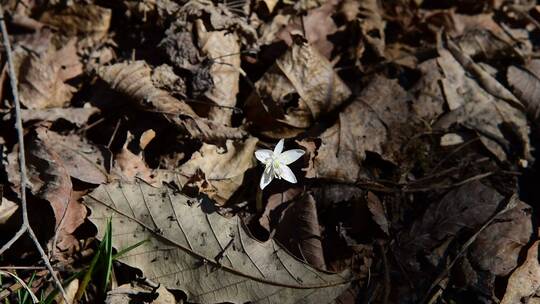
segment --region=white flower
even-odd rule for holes
[[[282,138],[275,147],[274,150],[262,149],[256,151],[255,155],[257,159],[266,165],[266,167],[260,181],[260,188],[264,189],[274,178],[283,179],[291,183],[296,183],[297,179],[291,169],[287,166],[301,157],[305,152],[300,149],[294,149],[282,152],[284,145],[284,141]]]

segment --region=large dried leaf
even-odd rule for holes
[[[349,286],[350,275],[348,271],[338,274],[319,271],[293,257],[272,240],[262,243],[254,239],[247,233],[238,217],[226,218],[212,211],[211,204],[188,197],[168,187],[155,188],[141,182],[131,184],[117,183],[102,185],[84,199],[92,211],[91,219],[98,227],[100,238],[103,234],[108,220],[112,215],[113,237],[113,245],[117,248],[125,248],[143,240],[147,241],[124,256],[120,260],[134,267],[140,268],[149,279],[164,284],[167,288],[184,290],[188,297],[188,301],[204,303],[227,302],[241,303],[249,301],[263,301],[271,303],[289,303],[308,302],[329,303]]]
[[[253,157],[258,139],[251,137],[242,142],[234,142],[229,139],[226,143],[226,150],[217,146],[204,143],[200,150],[192,155],[191,159],[182,165],[178,170],[180,174],[179,177],[183,180],[182,185],[189,179],[196,177],[199,170],[203,172],[206,183],[203,187],[199,188],[200,192],[204,193],[221,205],[225,204],[227,201],[242,184],[244,179],[244,173],[249,169],[255,166],[255,161]]]
[[[151,75],[151,68],[143,61],[119,63],[111,66],[101,67],[98,72],[99,76],[113,89],[129,97],[138,107],[143,109],[162,113],[174,124],[184,129],[195,138],[209,140],[215,140],[227,138],[242,138],[245,133],[241,130],[225,126],[205,119],[198,116],[186,103],[175,98],[163,90],[156,88],[152,82]]]
[[[301,145],[305,146],[311,156],[312,160],[307,170],[306,177],[311,178],[326,178],[351,182],[356,182],[361,171],[361,163],[365,159],[367,151],[378,153],[385,159],[392,160],[397,158],[400,144],[406,140],[405,132],[410,126],[409,113],[407,101],[409,96],[397,82],[377,75],[352,103],[341,112],[336,123],[321,134],[319,138],[321,143],[317,150],[313,152],[313,145],[311,140],[302,140]],[[391,130],[401,130],[402,134],[396,134]]]
[[[516,269],[509,278],[505,293],[503,299],[501,300],[501,304],[523,303],[525,299],[535,295],[540,288],[540,267],[538,254],[540,241],[537,241],[529,248],[526,259],[523,264]]]
[[[263,76],[256,84],[255,89],[248,101],[248,116],[258,126],[267,131],[265,135],[277,138],[285,136],[290,138],[291,134],[280,132],[280,128],[284,128],[300,130],[309,127],[319,118],[336,108],[349,97],[350,92],[348,88],[334,71],[329,61],[308,44],[299,42],[294,44]]]

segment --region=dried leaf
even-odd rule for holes
[[[458,235],[463,232],[473,232],[486,222],[497,210],[499,203],[503,200],[503,196],[493,189],[484,185],[478,181],[473,181],[447,193],[440,201],[430,205],[425,212],[422,218],[416,220],[408,232],[400,234],[399,240],[402,255],[405,259],[406,265],[418,271],[417,253],[422,252],[428,255],[432,264],[438,265],[442,258],[439,253],[431,254],[434,249],[442,244],[449,239]]]
[[[1,225],[5,224],[18,209],[19,206],[15,203],[9,200],[4,197],[1,197],[0,202],[0,225]]]
[[[79,36],[84,38],[83,44],[89,46],[103,39],[107,34],[110,26],[112,14],[111,9],[101,7],[96,5],[90,4],[75,3],[63,8],[45,11],[39,20],[44,23],[52,26],[58,29],[67,36]]]
[[[437,60],[446,78],[442,83],[446,99],[452,111],[442,116],[434,126],[447,130],[451,125],[456,123],[477,131],[480,135],[482,141],[488,150],[494,154],[500,161],[507,160],[507,156],[516,146],[518,155],[525,159],[530,159],[529,129],[526,118],[523,112],[509,104],[506,100],[496,96],[487,91],[473,79],[467,76],[466,72],[458,61],[448,51],[440,50],[440,56]],[[507,136],[511,132],[513,137]]]
[[[275,233],[275,230],[278,225],[283,215],[284,210],[288,207],[291,202],[295,199],[302,193],[303,189],[294,187],[296,188],[291,188],[281,193],[276,193],[269,196],[265,206],[264,212],[261,216],[258,221],[261,226],[265,229],[272,235]]]
[[[367,197],[367,205],[372,215],[374,221],[378,224],[382,231],[389,235],[389,223],[386,217],[384,208],[382,203],[376,195],[371,192],[368,192]]]
[[[311,194],[306,194],[296,199],[284,213],[276,228],[275,239],[285,246],[293,254],[319,269],[326,269],[326,265],[323,253],[321,238],[321,230],[319,226],[316,204]]]
[[[65,106],[70,100],[74,92],[74,88],[64,83],[65,80],[77,75],[82,72],[80,63],[76,54],[76,51],[72,44],[68,43],[64,48],[57,51],[50,47],[45,51],[40,53],[27,52],[22,56],[18,73],[19,83],[19,90],[21,102],[29,109],[38,109],[60,107]]]
[[[112,290],[107,293],[107,297],[105,300],[105,304],[129,304],[135,301],[140,301],[140,303],[147,302],[147,299],[152,298],[151,304],[175,304],[177,303],[173,294],[168,291],[167,289],[162,286],[154,290],[153,288],[146,287],[136,283],[134,287],[133,284],[125,284],[112,289]]]
[[[64,166],[61,158],[53,148],[49,146],[48,131],[43,128],[38,128],[27,135],[25,139],[27,171],[30,183],[30,189],[33,194],[49,202],[54,213],[56,226],[57,227],[70,207],[69,203],[72,189],[72,184],[68,172]],[[16,186],[20,186],[20,176],[18,166],[17,149],[7,156],[10,167],[8,170],[10,183]],[[81,214],[85,208],[82,205],[77,208],[77,206],[70,206],[80,210],[71,210],[75,214]],[[77,224],[80,225],[84,220],[83,216]],[[62,226],[64,230],[74,228]]]
[[[111,155],[109,150],[105,147],[93,145],[82,138],[74,134],[65,136],[49,131],[47,138],[47,145],[53,149],[60,157],[65,168],[70,176],[87,183],[96,184],[105,183],[108,179],[108,173]]]
[[[195,138],[209,140],[209,141],[227,138],[242,138],[245,133],[241,130],[214,123],[198,116],[186,103],[175,98],[170,95],[165,91],[156,88],[153,84],[151,78],[151,70],[144,61],[137,61],[132,63],[126,62],[117,64],[110,66],[101,67],[98,71],[99,76],[115,90],[129,97],[139,108],[162,113],[171,121],[176,125],[186,130]]]
[[[301,31],[305,32],[305,37],[309,44],[314,47],[317,51],[325,57],[330,59],[334,45],[327,37],[337,32],[337,27],[332,17],[340,0],[333,0],[331,1],[326,1],[319,7],[309,10],[306,15],[302,15],[292,19],[286,26],[268,25],[271,32],[272,28],[276,33],[267,32],[264,34],[275,36],[285,41],[289,46],[293,44],[293,36],[296,31]],[[282,23],[281,18],[272,18],[272,22]],[[269,44],[269,37],[266,37],[266,43]]]
[[[445,112],[445,100],[443,96],[442,86],[441,82],[446,81],[441,73],[436,59],[430,59],[418,65],[418,69],[422,74],[422,76],[411,90],[411,92],[416,98],[416,99],[412,106],[414,113],[419,117],[430,123],[437,119],[439,116]],[[447,105],[452,109],[451,104]]]
[[[127,146],[134,140],[134,136],[128,131],[127,137],[122,149],[119,153],[115,155],[115,160],[114,164],[115,168],[114,172],[119,175],[121,179],[127,181],[132,181],[136,179],[134,178],[139,178],[149,183],[156,182],[156,176],[154,172],[146,163],[142,154],[142,150],[137,154],[133,153]]]
[[[155,188],[143,183],[128,184],[116,182],[112,184],[102,185],[84,199],[92,211],[91,220],[98,226],[99,236],[103,235],[108,219],[113,212],[112,225],[115,229],[113,243],[115,248],[125,248],[142,240],[149,240],[119,259],[134,267],[140,268],[150,280],[156,281],[171,289],[181,289],[186,293],[188,301],[201,303],[263,301],[274,303],[296,303],[300,301],[311,302],[315,301],[323,303],[330,302],[349,286],[350,275],[348,271],[338,274],[319,271],[291,256],[272,240],[262,243],[251,238],[237,217],[226,219],[212,210],[207,202],[199,202],[166,187]]]
[[[85,107],[83,108],[58,108],[38,109],[34,109],[30,110],[24,109],[21,110],[21,117],[23,122],[36,121],[48,121],[53,122],[62,119],[74,124],[78,127],[80,127],[86,123],[91,116],[99,112],[99,109],[94,107]],[[11,117],[12,116],[7,116],[6,119]]]
[[[361,3],[359,9],[359,24],[363,37],[365,41],[379,57],[384,57],[385,49],[385,33],[386,23],[381,15],[381,9],[377,0],[368,0]]]
[[[397,158],[400,144],[405,141],[405,131],[410,128],[409,112],[407,103],[408,95],[395,80],[391,80],[377,75],[360,94],[357,98],[340,113],[338,121],[320,135],[321,144],[316,152],[309,150],[310,140],[304,140],[300,144],[305,146],[313,159],[312,165],[307,168],[306,178],[325,178],[350,182],[355,182],[359,177],[361,170],[361,163],[365,159],[367,151],[378,153],[385,159],[392,160]],[[389,130],[401,130],[400,138],[392,138],[395,134]]]
[[[516,269],[509,278],[505,293],[503,299],[501,300],[501,304],[505,304],[522,303],[531,296],[535,295],[540,288],[540,266],[538,258],[539,245],[540,241],[536,241],[528,250],[526,259],[523,264]]]
[[[236,96],[239,92],[240,64],[240,48],[239,39],[237,35],[228,31],[208,31],[202,20],[198,19],[196,23],[199,44],[201,50],[210,58],[217,61],[211,65],[209,72],[211,76],[213,84],[213,88],[205,96],[215,103],[218,107],[211,107],[208,114],[210,120],[223,125],[230,125],[233,112],[231,108],[236,106]]]
[[[519,200],[517,206],[499,216],[484,230],[480,233],[471,247],[469,258],[473,264],[482,270],[486,270],[498,276],[506,276],[516,267],[521,249],[528,243],[532,235],[532,226],[531,215],[532,211],[531,206]]]
[[[540,116],[540,64],[540,60],[532,60],[522,67],[510,66],[507,72],[507,80],[516,95],[526,106],[528,114],[536,121]]]
[[[256,88],[247,102],[248,117],[258,126],[266,130],[265,134],[274,138],[281,138],[283,133],[279,131],[274,131],[276,126],[297,129],[303,129],[312,125],[314,121],[336,108],[349,97],[350,92],[348,88],[334,71],[332,65],[310,45],[296,42],[263,76],[256,84]]]
[[[202,19],[209,20],[209,24],[206,25],[216,31],[227,30],[234,31],[245,45],[251,45],[255,43],[257,35],[256,30],[251,25],[246,22],[247,20],[239,15],[230,11],[231,6],[223,5],[215,5],[214,2],[206,0],[189,0],[182,8],[182,14],[180,18],[185,18],[189,20]]]
[[[259,139],[251,137],[242,142],[234,142],[227,139],[225,149],[219,147],[214,145],[204,144],[199,151],[193,154],[190,160],[183,164],[178,170],[180,174],[181,185],[183,185],[191,178],[195,177],[200,169],[204,175],[204,179],[208,184],[198,190],[206,194],[210,198],[214,200],[220,205],[224,205],[239,187],[243,184],[244,178],[244,173],[249,169],[255,166],[255,162],[253,157],[258,140]]]

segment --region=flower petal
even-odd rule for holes
[[[290,168],[288,166],[281,164],[280,167],[281,170],[280,174],[282,178],[291,183],[296,183],[297,181],[297,180],[294,174]]]
[[[286,165],[290,164],[295,161],[297,160],[305,154],[305,151],[300,149],[291,149],[293,150],[288,150],[282,153],[281,154],[279,158],[280,162]]]
[[[273,152],[275,155],[279,155],[283,151],[284,143],[284,139],[281,139],[276,145]]]
[[[260,187],[262,191],[274,178],[274,173],[272,169],[268,170],[265,169],[262,175],[260,182]]]
[[[273,153],[273,151],[268,149],[261,149],[256,151],[255,150],[255,155],[258,160],[263,163],[266,163],[267,159],[272,157]]]

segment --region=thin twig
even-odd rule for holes
[[[15,108],[15,125],[18,137],[19,149],[20,179],[20,189],[22,212],[22,224],[21,228],[10,241],[7,242],[0,250],[0,255],[8,249],[27,231],[40,255],[45,265],[50,272],[55,284],[60,291],[66,303],[68,303],[67,296],[47,256],[32,229],[29,223],[26,196],[26,190],[28,183],[26,168],[23,127],[22,123],[20,103],[18,92],[18,86],[12,56],[12,52],[7,29],[4,18],[4,11],[2,6],[0,6],[0,26],[6,53],[10,82]]]

